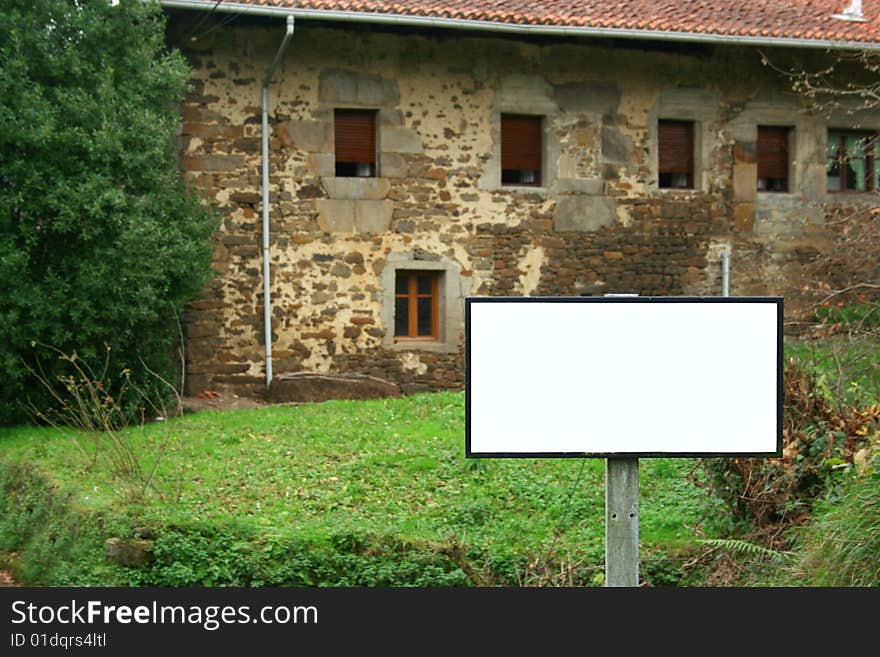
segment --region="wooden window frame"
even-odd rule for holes
[[[541,187],[544,175],[543,168],[543,116],[533,115],[502,113],[500,118],[501,124],[501,186],[512,186]],[[535,177],[533,181],[522,182],[525,172],[533,172]],[[522,146],[532,135],[535,141]],[[510,180],[511,175],[518,175],[520,180]],[[514,148],[512,141],[516,144]]]
[[[657,183],[659,189],[686,190],[695,190],[695,177],[696,163],[695,151],[696,133],[696,122],[692,120],[660,119],[657,123],[657,152],[658,174]],[[687,144],[683,150],[687,152],[684,165],[674,165],[664,164],[664,159],[668,160],[664,140],[664,134],[677,127],[681,128],[686,126],[688,130]],[[685,176],[685,185],[679,185],[664,183],[663,176]]]
[[[756,183],[758,191],[773,193],[789,193],[791,184],[791,162],[790,153],[792,128],[788,126],[758,126],[756,147],[757,177]],[[781,140],[783,147],[781,153],[770,150]],[[781,187],[775,186],[769,181],[782,181]],[[782,173],[784,175],[772,175]]]
[[[377,129],[377,110],[337,108],[334,112],[334,136],[335,176],[340,177],[377,177],[378,173]],[[356,134],[352,143],[341,143],[347,136],[362,130],[366,130],[368,134]],[[366,173],[357,173],[359,168],[367,167]]]
[[[407,320],[408,330],[407,335],[396,335],[396,315],[394,319],[395,342],[440,341],[439,315],[440,283],[441,272],[434,270],[421,270],[397,269],[395,272],[394,291],[395,312],[397,299],[403,298],[408,300],[408,316]],[[418,335],[418,299],[431,298],[431,335]],[[431,294],[418,293],[418,280],[419,276],[431,276]],[[402,276],[407,277],[407,293],[397,293],[397,279]]]
[[[827,193],[834,194],[862,194],[878,191],[874,183],[875,168],[878,164],[875,160],[876,143],[880,140],[880,132],[873,130],[835,129],[828,129],[828,144],[830,145],[833,139],[837,138],[837,151],[840,176],[839,189],[834,190],[826,188]],[[843,164],[848,161],[846,150],[846,137],[857,137],[870,140],[870,146],[864,155],[865,165],[865,190],[847,189],[847,174],[848,168]],[[830,169],[826,159],[826,178]]]

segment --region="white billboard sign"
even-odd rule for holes
[[[466,299],[466,452],[469,457],[540,456],[777,456],[781,454],[782,389],[782,298],[775,297],[472,297]]]

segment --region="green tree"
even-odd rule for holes
[[[199,292],[210,274],[211,238],[217,223],[212,213],[180,179],[175,139],[190,72],[182,55],[165,47],[164,18],[158,3],[126,0],[115,5],[106,0],[34,0],[27,2],[0,1],[0,324],[0,424],[21,420],[26,399],[40,408],[51,401],[33,371],[53,382],[65,370],[56,350],[101,364],[109,352],[108,386],[119,385],[125,367],[138,388],[156,380],[151,371],[174,381],[174,345],[179,336],[178,318],[183,306]]]

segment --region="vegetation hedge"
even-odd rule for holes
[[[37,0],[7,4],[0,14],[0,278],[0,381],[0,425],[24,420],[23,399],[44,413],[57,404],[34,373],[56,386],[58,376],[71,374],[56,350],[99,364],[108,358],[104,387],[116,389],[128,373],[131,383],[153,399],[171,391],[154,374],[175,382],[174,345],[180,334],[177,318],[184,305],[197,294],[209,277],[215,216],[180,180],[175,139],[190,72],[181,54],[167,51],[164,42],[164,17],[157,2],[122,0],[117,7],[104,0]],[[125,412],[133,416],[141,402],[133,395]]]

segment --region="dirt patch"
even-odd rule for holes
[[[268,401],[275,403],[306,403],[333,400],[360,400],[393,397],[401,397],[401,391],[398,385],[390,381],[377,377],[354,373],[333,373],[300,372],[279,376],[273,380],[267,394]]]
[[[265,399],[258,396],[242,396],[228,392],[208,390],[181,399],[184,412],[190,412],[214,410],[221,411],[256,408],[271,405],[294,405],[332,400],[353,399],[370,399],[392,397],[400,397],[403,393],[398,385],[390,381],[373,376],[353,373],[343,373],[300,372],[281,376],[274,379],[270,388],[265,391]]]
[[[0,587],[20,587],[21,585],[16,582],[8,571],[0,570]]]

